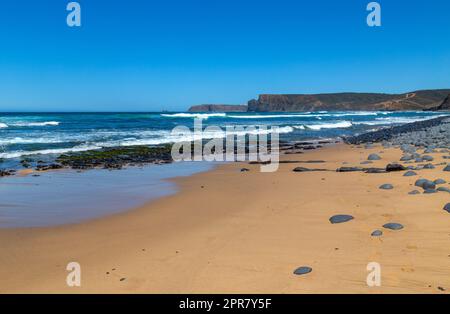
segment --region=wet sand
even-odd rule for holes
[[[260,173],[259,166],[238,163],[222,165],[212,171],[174,180],[180,185],[180,193],[163,198],[131,211],[79,224],[48,228],[0,230],[0,293],[60,292],[65,293],[354,293],[444,293],[450,290],[450,214],[442,209],[450,200],[450,194],[443,192],[432,194],[407,195],[414,188],[414,182],[419,178],[450,180],[450,173],[442,171],[443,165],[431,170],[418,170],[416,177],[404,177],[402,172],[375,174],[334,172],[340,166],[360,166],[370,153],[378,153],[382,159],[364,167],[381,167],[402,157],[399,149],[386,149],[376,146],[372,149],[357,148],[342,144],[304,153],[283,156],[281,160],[325,160],[321,164],[284,163],[276,173]],[[82,270],[81,287],[69,288],[66,284],[68,262],[79,262]],[[381,264],[382,287],[367,287],[367,265],[370,261]],[[332,225],[328,219],[335,214],[351,214],[355,219],[346,223]],[[298,166],[329,169],[334,171],[296,173],[291,170]],[[307,275],[297,276],[292,273],[299,266],[311,266],[313,271]],[[397,231],[385,230],[382,225],[390,222],[402,223],[404,229]],[[379,186],[386,183],[394,185],[394,190],[379,190]],[[442,154],[429,154],[435,157],[434,165],[443,162]],[[377,228],[385,233],[380,237],[370,237]],[[249,168],[250,172],[239,172],[242,167]]]

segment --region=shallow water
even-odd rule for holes
[[[183,162],[163,165],[151,165],[140,168],[134,167],[122,170],[91,170],[79,173],[75,171],[58,171],[42,173],[39,177],[28,176],[24,177],[17,176],[0,178],[0,228],[31,227],[42,227],[81,222],[90,219],[121,212],[134,208],[154,199],[176,193],[178,187],[166,179],[182,176],[187,176],[209,170],[213,167],[214,163],[198,162]]]

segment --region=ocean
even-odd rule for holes
[[[442,113],[417,111],[391,112],[386,111],[328,112],[319,112],[285,113],[184,113],[76,113],[0,113],[0,159],[9,166],[25,156],[37,156],[41,158],[55,156],[63,153],[89,150],[107,147],[141,145],[154,145],[189,140],[190,138],[171,135],[171,130],[175,127],[181,125],[193,128],[194,118],[202,119],[203,126],[217,125],[222,128],[226,126],[279,126],[281,140],[301,140],[331,138],[356,134],[382,127],[429,119],[442,115]],[[219,138],[224,136],[224,132],[206,132],[204,138]]]

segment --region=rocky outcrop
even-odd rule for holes
[[[450,89],[444,90],[424,90],[401,94],[360,93],[307,94],[297,94],[275,95],[266,94],[260,95],[257,100],[252,100],[248,102],[248,111],[253,112],[292,112],[332,110],[424,110],[440,106],[445,98],[450,94]]]
[[[446,111],[450,111],[450,93],[445,99],[439,106],[428,109],[426,110],[433,111],[440,111],[444,110]]]
[[[206,104],[202,105],[192,106],[189,110],[189,112],[247,112],[247,106],[245,105],[225,105],[219,104],[215,105],[211,104]]]

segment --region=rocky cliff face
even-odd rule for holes
[[[279,95],[260,95],[257,100],[252,100],[248,102],[248,111],[255,112],[260,112],[275,111],[282,112],[334,110],[423,110],[438,107],[450,93],[449,89],[445,90],[424,90],[401,94],[358,93],[313,94],[309,95],[303,94]]]
[[[439,106],[435,107],[433,107],[427,110],[434,111],[442,111],[440,110],[450,111],[450,93],[445,99]]]
[[[245,105],[223,105],[203,104],[205,105],[201,105],[193,106],[189,108],[189,112],[247,112],[247,106]]]

